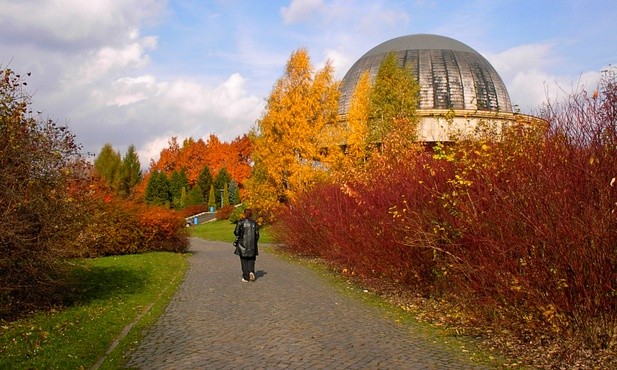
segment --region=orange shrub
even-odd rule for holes
[[[188,247],[188,240],[185,228],[185,219],[173,211],[156,207],[139,206],[138,220],[141,230],[142,242],[147,250],[154,251],[185,252]]]
[[[188,247],[188,239],[184,225],[184,218],[176,212],[166,209],[123,201],[98,193],[87,199],[90,213],[82,222],[82,228],[80,233],[73,244],[73,248],[68,252],[69,256],[78,257],[92,257],[108,255],[139,253],[150,251],[163,251],[184,252]]]

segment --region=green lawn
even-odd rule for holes
[[[226,220],[217,220],[193,226],[190,229],[191,236],[197,237],[209,240],[218,241],[222,241],[232,243],[235,238],[233,232],[236,225]],[[274,243],[273,237],[270,233],[268,227],[260,227],[260,236],[259,243],[269,244]]]
[[[151,253],[78,260],[70,261],[73,281],[69,288],[74,298],[74,303],[66,307],[39,313],[14,322],[0,322],[0,369],[18,368],[33,369],[65,368],[69,369],[90,368],[98,364],[102,370],[120,368],[126,360],[122,357],[140,342],[143,329],[153,324],[160,315],[180,284],[188,267],[187,254],[155,252]],[[215,221],[191,227],[191,235],[211,240],[231,242],[235,239],[233,233],[235,225],[227,221]],[[265,244],[273,242],[267,228],[261,228],[260,233],[260,242]],[[128,325],[133,326],[123,338],[123,331]],[[107,354],[113,343],[115,348]]]
[[[187,254],[157,253],[100,258],[74,261],[73,277],[75,282],[71,288],[76,290],[75,303],[69,307],[36,314],[28,318],[8,323],[1,323],[0,340],[0,369],[47,369],[56,368],[69,369],[92,368],[121,334],[126,326],[133,323],[134,327],[107,357],[101,368],[118,368],[123,362],[122,355],[139,341],[142,329],[152,324],[162,312],[182,280],[188,265]]]

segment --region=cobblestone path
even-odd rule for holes
[[[241,282],[240,263],[230,243],[213,242],[192,238],[191,245],[190,267],[183,283],[157,324],[148,330],[145,337],[131,357],[128,367],[146,369],[478,369],[483,368],[472,363],[437,344],[384,316],[378,309],[340,293],[309,269],[262,252],[256,263],[256,282],[247,283]]]

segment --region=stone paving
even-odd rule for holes
[[[476,365],[459,355],[383,315],[380,310],[338,292],[313,271],[263,252],[258,257],[256,265],[256,282],[241,282],[240,263],[230,243],[214,242],[193,238],[191,244],[190,268],[179,290],[158,322],[146,332],[146,336],[133,354],[128,364],[129,368],[156,369],[479,369],[486,367]]]

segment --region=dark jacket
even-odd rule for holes
[[[238,242],[234,253],[243,257],[254,257],[258,255],[258,250],[259,228],[256,222],[249,218],[245,218],[237,222],[234,230],[234,234]]]

